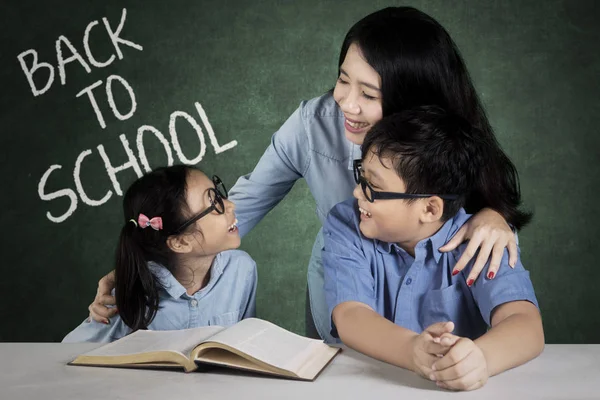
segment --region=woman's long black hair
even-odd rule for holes
[[[123,200],[124,221],[116,254],[115,285],[116,304],[121,318],[132,330],[146,329],[155,316],[159,306],[159,292],[160,282],[151,272],[147,262],[153,261],[171,270],[175,265],[174,253],[167,244],[167,240],[171,233],[185,222],[189,210],[186,199],[187,178],[193,168],[188,166],[177,165],[169,167],[158,168],[135,181],[128,189]],[[155,230],[150,227],[142,228],[130,220],[137,221],[141,212],[149,218],[161,217],[163,225],[162,230]]]
[[[531,219],[533,214],[519,210],[521,199],[519,178],[515,166],[501,148],[497,141],[482,104],[477,94],[465,64],[456,45],[446,30],[433,18],[413,7],[389,7],[370,14],[355,24],[345,36],[339,59],[340,68],[350,46],[356,43],[367,63],[377,71],[381,79],[383,117],[403,110],[421,106],[434,105],[460,116],[482,132],[488,140],[496,144],[498,149],[482,170],[474,189],[467,199],[466,206],[467,212],[474,213],[486,207],[496,210],[515,228],[522,229]]]

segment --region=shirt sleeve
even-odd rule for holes
[[[491,318],[493,310],[497,307],[503,304],[514,301],[528,301],[535,305],[539,309],[538,303],[530,277],[529,273],[522,265],[519,252],[519,257],[514,269],[509,266],[508,259],[508,251],[505,249],[500,266],[495,277],[491,280],[483,275],[483,271],[487,271],[489,264],[489,260],[482,271],[482,276],[478,277],[471,288],[471,292],[483,318],[489,327],[491,324]],[[474,263],[475,257],[473,259],[463,271],[463,276],[466,278],[470,272]],[[467,247],[463,244],[462,248]]]
[[[110,324],[108,325],[93,320],[89,321],[88,319],[84,320],[81,324],[67,335],[62,341],[62,343],[78,343],[83,342],[106,343],[112,342],[125,336],[131,332],[131,330],[118,315],[110,319]]]
[[[283,199],[293,186],[296,180],[304,176],[310,161],[309,143],[302,115],[303,103],[288,119],[278,131],[272,136],[270,144],[254,169],[250,174],[240,177],[230,192],[230,198],[236,205],[236,216],[238,220],[238,227],[241,237],[247,233],[274,207]]]
[[[323,231],[324,235],[324,248],[322,254],[324,270],[324,284],[326,300],[331,323],[331,334],[335,337],[340,337],[333,323],[332,316],[333,309],[339,304],[350,301],[355,301],[363,303],[375,309],[374,278],[368,261],[363,250],[362,242],[355,207],[355,202],[346,201],[335,206],[330,212],[325,223]]]
[[[249,261],[252,265],[251,272],[248,277],[247,286],[247,292],[249,293],[247,297],[247,301],[244,312],[242,316],[242,319],[254,317],[256,316],[256,293],[257,285],[258,281],[256,263],[248,255]]]

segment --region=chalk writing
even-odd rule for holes
[[[130,145],[126,135],[122,133],[118,137],[126,156],[126,161],[119,165],[115,165],[103,144],[98,144],[95,150],[89,149],[81,151],[75,160],[72,171],[73,186],[47,192],[48,182],[54,174],[60,174],[64,165],[54,164],[47,168],[38,184],[38,196],[43,201],[49,202],[61,198],[68,199],[68,208],[59,215],[46,211],[46,217],[50,222],[61,223],[68,219],[77,209],[80,201],[87,206],[96,207],[107,203],[114,194],[122,197],[123,191],[118,179],[118,173],[132,169],[138,177],[152,170],[146,154],[145,139],[149,132],[163,148],[167,157],[167,165],[172,165],[175,161],[174,154],[179,162],[192,165],[200,163],[205,156],[208,142],[216,154],[220,154],[237,146],[236,139],[221,146],[203,107],[198,101],[193,104],[196,113],[180,110],[173,111],[169,116],[168,137],[151,125],[142,125],[137,129],[135,152]],[[94,27],[100,25],[98,20],[91,21],[86,27],[83,37],[83,53],[80,53],[73,43],[64,35],[60,35],[55,42],[56,59],[59,79],[62,86],[67,84],[67,66],[71,64],[80,66],[88,74],[92,73],[93,68],[101,69],[110,65],[116,60],[123,60],[125,55],[120,47],[124,46],[143,52],[142,46],[121,36],[128,12],[123,8],[119,24],[114,30],[106,17],[101,19],[115,51],[109,58],[103,61],[94,56],[90,47],[89,39]],[[105,79],[96,80],[78,92],[74,98],[87,98],[100,128],[105,130],[110,113],[106,117],[103,110],[110,109],[117,120],[124,121],[132,117],[138,108],[134,89],[124,77],[113,73]],[[37,49],[28,49],[17,56],[34,98],[44,94],[52,87],[55,76],[55,68],[49,61],[39,61]],[[86,191],[81,175],[83,162],[102,166],[111,184],[101,198],[91,198]],[[186,153],[182,147],[177,129],[180,124],[190,124],[199,142],[199,152],[195,154]],[[128,95],[129,104],[121,104],[118,108],[112,91],[115,85],[120,85]],[[103,85],[106,96],[105,102],[100,90],[95,90]],[[98,158],[93,156],[97,152]]]

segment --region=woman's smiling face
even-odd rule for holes
[[[378,73],[365,61],[359,47],[355,44],[351,44],[347,52],[344,61],[340,67],[340,74],[336,83],[333,95],[336,102],[345,115],[344,125],[346,138],[357,145],[361,145],[368,130],[383,117],[382,106],[381,79]]]

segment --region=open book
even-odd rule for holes
[[[68,365],[76,365],[126,367],[173,367],[182,368],[187,372],[193,371],[203,364],[222,366],[302,380],[314,380],[341,349],[328,346],[319,340],[302,337],[261,319],[251,318],[241,321],[227,328],[212,326],[181,330],[167,331],[139,330],[116,341],[79,356]]]

